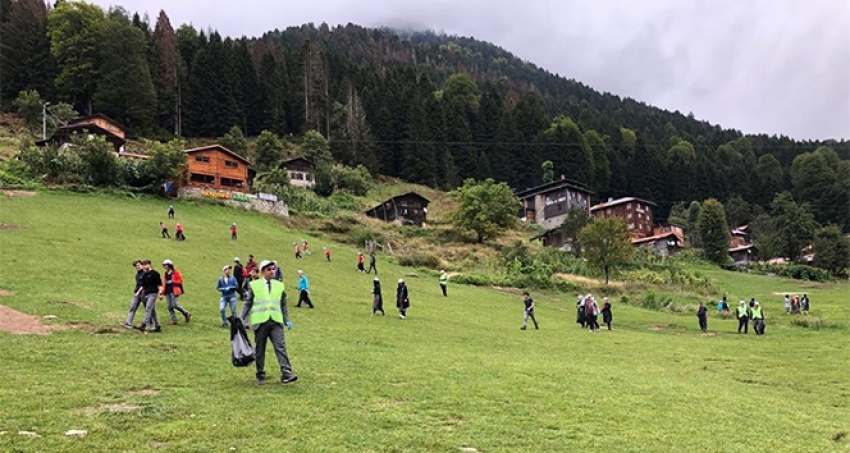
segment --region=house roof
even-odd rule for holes
[[[514,194],[519,198],[524,198],[538,194],[552,191],[567,187],[584,193],[589,195],[594,193],[593,191],[579,183],[579,182],[567,179],[555,181],[538,186],[519,191]]]
[[[420,199],[426,203],[430,203],[430,200],[419,194],[415,192],[411,191],[411,192],[404,193],[390,198],[375,206],[366,211],[367,213],[375,211],[379,208],[381,208],[384,204],[397,199],[409,196],[412,196]]]
[[[667,232],[662,234],[641,238],[635,238],[631,239],[631,244],[640,244],[650,242],[654,242],[658,240],[665,239],[672,237],[676,238],[677,246],[681,247],[680,242],[683,239],[673,232]]]
[[[186,154],[190,154],[203,151],[207,151],[217,149],[237,159],[250,166],[251,162],[247,159],[236,153],[219,144],[211,145],[195,148],[185,150]]]
[[[744,251],[750,249],[756,249],[756,248],[754,244],[747,244],[739,246],[730,248],[729,249],[729,253]]]
[[[125,152],[119,152],[117,157],[123,157],[141,159],[148,159],[149,157],[148,155],[144,154]]]
[[[87,131],[106,136],[108,140],[112,140],[120,145],[126,144],[126,140],[118,135],[93,123],[76,123],[61,126],[55,130],[51,136],[48,139],[42,140],[36,142],[37,145],[42,145],[51,141],[61,136],[70,134],[81,131]]]
[[[657,206],[654,202],[634,197],[625,197],[592,206],[589,211],[597,210],[614,206],[629,202],[636,201],[648,204],[652,206]]]
[[[129,130],[123,126],[119,123],[104,114],[100,113],[90,115],[82,116],[74,119],[68,122],[68,125],[74,125],[84,123],[87,121],[95,119],[101,119],[105,120],[109,122],[126,133]]]
[[[740,236],[748,236],[748,234],[747,232],[742,230],[739,228],[740,229],[735,229],[731,230],[731,234],[733,235]]]
[[[286,164],[295,162],[300,161],[305,162],[312,167],[314,164],[312,161],[303,156],[297,156],[292,158],[284,160],[280,162],[280,165],[286,165]]]

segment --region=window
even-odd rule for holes
[[[306,175],[306,180],[312,182],[313,180],[313,175],[308,173]]]
[[[210,175],[201,174],[195,173],[190,174],[190,181],[195,183],[208,184],[215,184],[215,177]]]
[[[226,187],[230,187],[239,188],[243,187],[243,181],[241,180],[234,179],[222,177],[221,180],[221,185]]]
[[[226,160],[225,163],[225,167],[229,168],[233,168],[235,169],[239,167],[238,163],[233,161]]]
[[[203,156],[198,155],[194,157],[197,162],[205,163],[209,163],[210,162],[210,158],[207,156]]]
[[[627,215],[627,219],[632,219],[633,215],[632,213],[628,213]]]
[[[293,172],[291,178],[291,179],[298,180],[303,180],[304,178],[304,177],[303,173],[297,172]]]

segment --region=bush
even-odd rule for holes
[[[825,320],[817,316],[809,316],[805,317],[796,317],[791,320],[790,325],[815,330],[831,328],[837,328],[840,326],[836,322]]]
[[[396,261],[398,265],[410,267],[421,267],[433,269],[439,268],[440,264],[439,259],[435,256],[429,254],[415,253],[410,255],[398,257]]]
[[[460,274],[452,277],[451,280],[452,283],[473,285],[476,286],[489,286],[493,285],[493,281],[492,277],[487,275],[481,274]]]
[[[782,266],[778,274],[782,277],[801,280],[820,282],[833,281],[833,277],[826,270],[804,265],[791,264]]]

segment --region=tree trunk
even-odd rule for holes
[[[479,244],[483,243],[483,239],[484,239],[482,234],[481,233],[477,233],[477,241]]]
[[[609,282],[609,268],[608,266],[604,266],[605,280],[605,285],[607,286]]]

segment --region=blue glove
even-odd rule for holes
[[[288,330],[291,330],[293,326],[291,322],[292,321],[286,321],[285,323]]]

